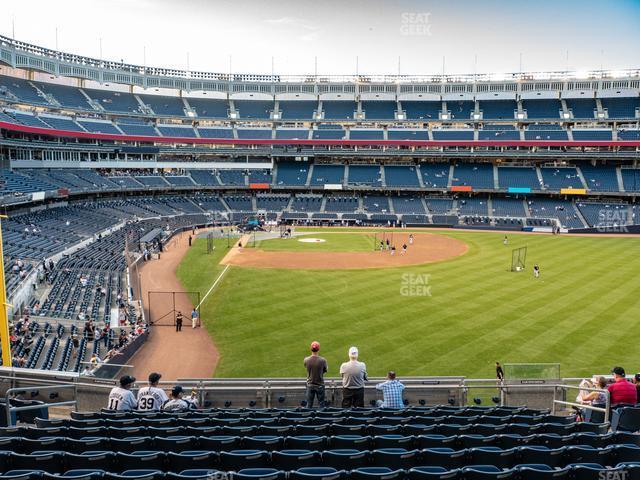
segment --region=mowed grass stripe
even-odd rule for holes
[[[466,242],[470,247],[466,255],[448,261],[409,268],[350,271],[329,271],[232,268],[206,303],[203,319],[223,354],[216,376],[288,376],[304,374],[300,364],[311,340],[320,340],[334,376],[351,343],[358,345],[371,373],[381,375],[393,366],[403,375],[454,374],[473,376],[491,376],[495,359],[507,362],[560,361],[564,375],[592,373],[610,368],[610,362],[632,364],[640,359],[633,348],[632,336],[609,333],[612,326],[632,332],[634,320],[640,312],[640,290],[633,278],[640,264],[640,243],[635,238],[599,238],[529,235],[509,235],[509,245],[503,246],[501,233],[447,231],[446,235]],[[403,273],[429,274],[433,297],[403,297],[400,293]],[[528,248],[527,269],[521,273],[509,273],[512,249],[526,244]],[[533,279],[531,269],[535,261],[541,265],[542,279]],[[206,283],[201,275],[204,292],[215,278],[213,269]],[[599,332],[603,332],[597,344],[592,341]]]

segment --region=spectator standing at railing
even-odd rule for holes
[[[360,407],[364,407],[364,387],[367,377],[366,366],[364,362],[358,361],[359,352],[356,346],[352,346],[348,353],[350,360],[342,364],[340,368],[340,373],[342,377],[343,390],[342,408]]]
[[[325,358],[319,355],[320,345],[318,341],[313,341],[310,346],[312,354],[304,359],[303,364],[307,371],[307,376],[306,399],[308,408],[313,408],[314,400],[317,397],[320,408],[324,407],[325,395],[324,375],[328,369],[327,362]]]

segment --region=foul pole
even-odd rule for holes
[[[6,294],[6,289],[4,267],[3,245],[1,221],[0,222],[0,275],[0,301],[1,305],[0,312],[0,343],[2,350],[2,362],[3,366],[12,367],[12,360],[7,309],[10,305],[7,303]],[[9,218],[5,215],[0,215],[0,219]]]

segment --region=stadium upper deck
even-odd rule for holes
[[[293,77],[195,72],[123,64],[58,52],[0,37],[0,108],[0,128],[31,134],[112,141],[202,144],[288,144],[422,146],[560,146],[595,147],[640,146],[640,70],[617,71],[529,73],[502,75],[436,75],[428,77],[398,76],[372,77]]]

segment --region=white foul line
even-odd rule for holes
[[[230,266],[230,264],[227,264],[221,273],[204,296],[200,302],[194,309],[199,310],[200,307],[221,279],[226,272]]]

